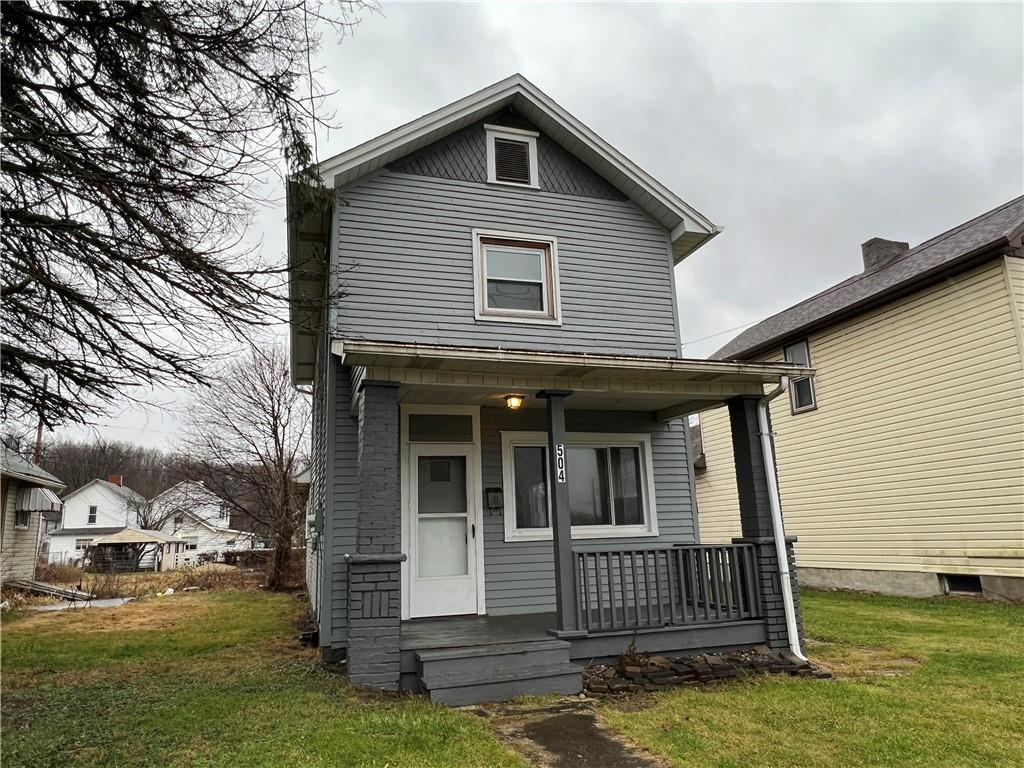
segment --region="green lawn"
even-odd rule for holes
[[[145,600],[120,608],[4,617],[2,639],[2,763],[5,768],[55,766],[392,766],[524,766],[493,735],[484,719],[431,705],[421,698],[359,694],[293,640],[301,602],[291,597],[252,592],[215,592]],[[682,689],[599,706],[603,721],[622,736],[679,766],[1019,766],[1024,752],[1024,611],[1023,607],[956,600],[907,600],[811,592],[802,596],[812,654],[838,673],[835,681],[770,677],[700,689]]]
[[[836,681],[771,677],[705,689],[682,689],[655,695],[639,713],[634,705],[607,704],[600,709],[605,722],[626,738],[681,766],[1019,766],[1024,764],[1024,607],[953,599],[917,600],[806,591],[802,597],[811,655],[837,672]]]
[[[524,765],[494,739],[482,720],[464,713],[444,709],[413,697],[380,697],[354,693],[339,675],[322,669],[314,653],[299,648],[293,640],[300,603],[293,597],[251,592],[222,592],[151,599],[124,607],[4,618],[2,641],[2,763],[4,768],[58,766],[349,766],[520,766]]]

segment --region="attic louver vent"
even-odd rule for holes
[[[527,184],[531,184],[530,173],[530,161],[529,154],[530,146],[528,142],[507,139],[495,137],[494,142],[495,177],[498,181]]]

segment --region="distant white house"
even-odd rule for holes
[[[60,527],[48,534],[48,562],[72,562],[80,560],[95,539],[115,533],[127,527],[138,527],[138,512],[148,503],[144,496],[118,482],[96,479],[73,491],[63,498],[63,509]],[[146,562],[143,567],[149,566],[152,562]]]
[[[186,545],[177,565],[193,565],[204,555],[210,559],[222,560],[226,552],[252,549],[256,544],[255,534],[230,528],[230,514],[227,504],[200,481],[185,480],[165,491],[151,501],[155,518],[164,520],[160,530],[164,533],[184,540]]]

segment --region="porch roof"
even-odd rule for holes
[[[347,365],[365,368],[365,379],[399,382],[402,403],[469,404],[504,407],[504,396],[513,393],[531,395],[542,389],[568,389],[574,393],[567,405],[575,409],[652,411],[660,419],[672,418],[711,407],[737,395],[762,395],[765,385],[777,383],[782,376],[799,377],[814,375],[814,369],[786,363],[738,362],[458,346],[415,344],[385,341],[349,340],[333,342],[332,350]],[[527,407],[540,407],[543,403],[529,397]]]

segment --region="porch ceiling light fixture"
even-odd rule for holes
[[[505,396],[505,403],[510,410],[518,410],[524,405],[526,397],[525,395],[517,394],[510,394]]]

